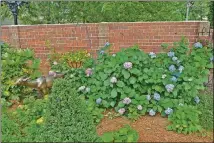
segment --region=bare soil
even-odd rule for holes
[[[99,135],[101,135],[106,132],[118,130],[126,124],[128,124],[139,133],[139,138],[138,142],[195,142],[193,143],[200,142],[214,142],[213,139],[213,134],[211,133],[207,133],[209,134],[205,137],[200,136],[197,134],[188,134],[190,135],[179,134],[175,132],[166,130],[166,126],[170,123],[169,122],[166,117],[164,118],[159,115],[157,115],[153,117],[149,116],[143,116],[136,121],[132,122],[126,118],[124,117],[119,117],[112,119],[107,118],[109,117],[105,117],[97,127],[97,131]]]

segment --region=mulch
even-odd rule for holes
[[[164,118],[157,114],[156,116],[152,117],[147,115],[140,118],[136,121],[132,122],[131,121],[124,117],[119,117],[112,119],[107,118],[109,117],[105,117],[97,127],[97,131],[98,135],[101,135],[106,132],[113,131],[117,130],[121,128],[126,124],[128,124],[139,133],[139,138],[138,142],[195,142],[193,143],[200,142],[214,142],[213,139],[213,135],[210,131],[206,137],[199,136],[199,134],[188,134],[190,135],[179,134],[173,131],[168,131],[167,132],[166,127],[169,123],[169,121],[165,118]]]

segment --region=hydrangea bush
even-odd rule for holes
[[[99,106],[105,108],[115,108],[115,111],[123,115],[127,115],[134,114],[138,115],[147,113],[152,115],[156,112],[160,112],[164,117],[166,114],[165,110],[173,109],[179,105],[179,103],[184,103],[192,105],[199,103],[199,99],[197,99],[198,91],[204,88],[203,83],[207,81],[207,76],[212,65],[210,61],[211,51],[208,47],[199,48],[195,47],[190,51],[186,42],[183,40],[174,45],[169,51],[165,50],[166,53],[157,53],[151,52],[148,54],[142,51],[135,46],[131,48],[121,50],[115,56],[109,55],[107,53],[100,55],[96,65],[91,76],[87,78],[87,86],[91,89],[90,93],[84,94],[88,98],[93,98],[96,103],[98,99],[103,102],[98,102]],[[142,110],[138,110],[138,105],[142,105]],[[90,66],[85,69],[91,68]],[[134,119],[137,116],[133,116]]]
[[[158,112],[163,116],[168,116],[176,112],[177,108],[185,104],[194,106],[200,102],[199,96],[199,91],[204,89],[204,84],[208,79],[209,69],[212,68],[212,63],[209,59],[212,57],[211,48],[207,47],[194,46],[190,49],[184,38],[179,42],[175,43],[173,48],[163,47],[163,52],[159,53],[149,52],[151,53],[145,53],[136,46],[130,48],[124,49],[117,53],[112,55],[107,52],[110,45],[109,44],[97,52],[98,55],[96,60],[92,60],[85,64],[84,68],[75,70],[73,69],[68,72],[66,78],[73,79],[77,90],[88,87],[91,92],[79,91],[80,96],[84,96],[86,100],[89,99],[94,101],[98,107],[107,109],[108,108],[114,108],[120,115],[124,115],[132,119],[136,119],[141,115],[147,114],[154,117]]]

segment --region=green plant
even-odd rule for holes
[[[1,123],[2,127],[1,125],[2,141],[5,142],[16,142],[20,141],[21,136],[22,138],[21,130],[21,126],[18,124],[13,120],[11,118],[8,114],[8,113],[3,112],[1,115]]]
[[[200,123],[203,128],[207,130],[212,130],[213,128],[213,93],[209,92],[210,93],[203,93],[199,95],[200,99],[200,103],[197,105],[197,109],[202,113],[199,116]]]
[[[4,107],[2,111],[2,141],[5,142],[18,142],[16,141],[22,142],[31,141],[30,139],[29,141],[29,136],[34,132],[38,130],[39,126],[40,123],[41,125],[41,121],[39,124],[38,119],[39,119],[44,116],[45,113],[47,100],[40,100],[42,99],[35,100],[35,98],[34,97],[30,97],[23,100],[23,105],[19,105],[16,109],[11,111]],[[33,134],[34,136],[36,135],[34,134]],[[33,128],[36,127],[38,128]]]
[[[105,142],[137,142],[139,137],[138,133],[128,125],[125,125],[125,126],[117,131],[110,132],[104,133],[101,137],[104,143]]]
[[[183,38],[180,42],[175,43],[173,47],[170,50],[167,45],[163,45],[163,53],[156,54],[151,51],[149,54],[145,53],[136,46],[127,49],[123,49],[118,53],[111,55],[106,52],[109,48],[109,44],[103,48],[98,53],[98,58],[95,62],[84,69],[88,68],[92,68],[92,74],[88,77],[82,72],[81,80],[85,82],[77,82],[79,86],[78,88],[80,95],[84,95],[86,99],[92,99],[95,103],[98,99],[100,100],[99,107],[104,108],[114,108],[117,112],[130,118],[137,119],[141,115],[148,113],[152,116],[157,112],[160,112],[162,116],[168,115],[166,110],[172,110],[180,104],[194,105],[198,104],[198,100],[199,91],[204,89],[203,83],[207,81],[207,77],[209,73],[209,69],[213,67],[210,61],[210,57],[212,56],[210,47],[197,47],[196,43],[190,52],[187,41]],[[88,87],[91,92],[85,92],[85,90],[79,90],[83,87]],[[140,109],[137,109],[139,105]]]
[[[198,131],[202,131],[202,127],[200,126],[199,119],[199,114],[201,114],[201,112],[197,110],[197,107],[192,106],[188,105],[185,105],[177,107],[177,109],[174,114],[169,115],[168,120],[171,121],[171,124],[167,126],[167,130],[171,130],[175,131],[179,133],[183,133],[185,134],[192,133]]]
[[[91,142],[95,141],[99,139],[96,133],[95,125],[94,125],[92,116],[91,115],[87,110],[87,106],[78,97],[75,90],[72,89],[72,85],[70,81],[65,79],[62,79],[55,81],[53,86],[51,95],[49,97],[46,113],[44,117],[44,126],[41,126],[41,127],[32,137],[31,141],[56,142],[62,142],[87,141],[91,141]]]
[[[21,98],[25,98],[23,97],[27,95],[24,93],[30,93],[31,91],[27,88],[16,86],[15,83],[18,78],[22,76],[28,76],[33,79],[41,75],[39,71],[40,60],[35,58],[34,55],[33,51],[29,49],[19,49],[13,48],[9,46],[6,44],[1,44],[1,48],[3,49],[1,53],[2,61],[2,71],[1,80],[3,84],[2,85],[2,93],[1,100],[2,102],[12,100],[18,100]]]
[[[88,101],[84,101],[86,102],[88,111],[92,114],[95,125],[96,124],[100,123],[101,119],[105,116],[103,115],[104,109],[100,108],[98,108],[98,106],[93,102],[95,101],[90,100],[86,100]]]

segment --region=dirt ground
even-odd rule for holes
[[[123,125],[128,124],[134,128],[139,134],[139,138],[138,142],[195,142],[193,143],[200,142],[213,142],[213,134],[208,132],[208,136],[204,137],[200,136],[196,134],[192,134],[188,135],[180,134],[177,133],[172,131],[168,131],[165,129],[169,122],[166,117],[165,119],[159,115],[154,116],[156,117],[147,116],[143,116],[139,119],[136,121],[132,122],[124,117],[119,117],[112,119],[107,118],[109,117],[105,117],[97,127],[97,131],[99,135],[101,135],[106,132],[112,131],[120,129]]]

